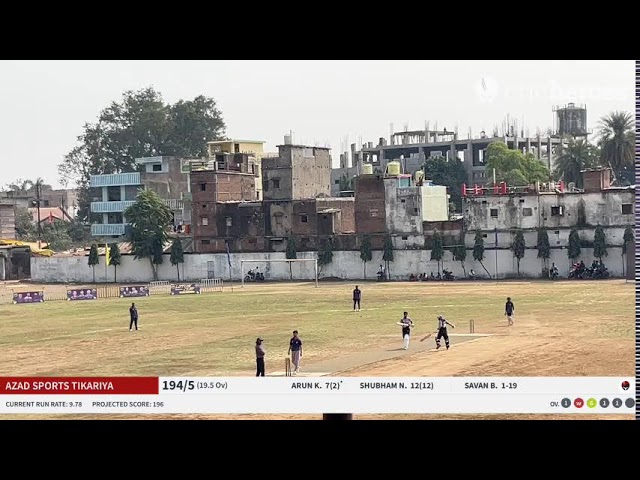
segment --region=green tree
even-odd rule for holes
[[[548,181],[550,176],[549,172],[546,166],[533,155],[529,153],[525,154],[518,150],[509,149],[505,143],[501,142],[494,142],[489,145],[486,152],[486,168],[491,184],[493,181],[493,171],[495,168],[495,173],[496,183],[505,182],[510,185],[524,185]]]
[[[95,283],[96,282],[95,277],[95,266],[99,264],[99,258],[97,246],[94,242],[91,246],[88,258],[88,264],[93,270],[93,283]]]
[[[463,162],[458,157],[447,160],[444,156],[439,156],[435,157],[428,157],[424,166],[425,172],[425,178],[431,180],[434,184],[439,185],[446,186],[450,197],[450,202],[454,204],[456,211],[461,212],[462,202],[462,186],[467,180],[467,173]]]
[[[384,239],[383,248],[383,261],[385,262],[386,272],[387,270],[388,279],[390,279],[390,274],[389,276],[390,268],[390,262],[394,262],[394,251],[393,240],[390,234],[386,234]]]
[[[114,266],[114,283],[117,283],[117,268],[122,262],[121,254],[118,243],[114,242],[114,243],[109,244],[108,249],[109,247],[109,266]]]
[[[440,267],[440,263],[444,256],[444,252],[443,239],[441,233],[437,230],[435,230],[433,236],[433,241],[430,258],[431,261],[435,260],[437,263],[437,267],[438,273],[439,275],[441,270]]]
[[[634,230],[632,226],[626,226],[623,236],[622,254],[623,258],[623,273],[625,269],[626,257],[629,243],[634,241]]]
[[[53,223],[46,223],[42,228],[42,234],[43,238],[47,244],[49,249],[60,252],[61,251],[69,250],[72,245],[72,241],[68,233],[68,225],[66,221],[54,220]]]
[[[580,257],[581,253],[581,243],[579,234],[577,228],[572,228],[569,236],[567,253],[568,257],[573,264]]]
[[[37,238],[37,228],[32,215],[27,208],[19,207],[15,207],[15,224],[17,240],[32,241]]]
[[[550,244],[547,230],[543,228],[539,228],[537,232],[537,244],[536,242],[537,256],[538,258],[542,259],[544,269],[548,271],[548,260],[551,254]]]
[[[451,250],[454,261],[459,261],[461,264],[464,273],[464,277],[467,277],[465,265],[465,262],[467,254],[467,250],[465,244],[465,237],[463,232],[458,242],[458,245],[453,246]]]
[[[297,252],[295,240],[294,236],[289,236],[287,240],[286,251],[286,259],[297,259]],[[292,262],[288,262],[290,271],[290,280],[292,280]]]
[[[524,236],[522,230],[518,229],[516,232],[511,248],[512,251],[517,261],[517,273],[520,277],[520,260],[525,256],[526,246]]]
[[[321,240],[320,250],[318,252],[318,265],[321,272],[327,264],[332,263],[333,255],[333,244],[331,236]]]
[[[366,264],[372,260],[372,251],[371,238],[369,234],[365,234],[362,238],[360,249],[360,257],[363,262],[363,269],[364,279],[366,279]]]
[[[608,255],[606,244],[606,236],[604,230],[602,226],[598,225],[595,230],[594,237],[594,244],[593,251],[594,257],[598,258],[602,264],[602,258]]]
[[[583,170],[597,167],[600,162],[599,154],[597,148],[584,139],[577,139],[570,138],[565,146],[561,147],[559,154],[555,161],[554,176],[556,180],[562,180],[566,183],[574,182],[577,188],[583,188]]]
[[[627,112],[616,111],[602,118],[599,123],[598,142],[600,147],[602,164],[607,165],[612,169],[619,185],[628,185],[634,183],[635,135],[635,128],[633,115]]]
[[[177,280],[180,281],[180,276],[179,265],[184,263],[184,252],[182,242],[180,237],[176,237],[172,244],[170,257],[170,261],[172,265],[176,267],[177,271]]]
[[[134,171],[141,167],[135,164],[136,157],[163,156],[199,157],[205,154],[208,141],[219,139],[224,132],[225,125],[213,99],[200,96],[191,101],[180,100],[174,105],[167,104],[159,93],[150,87],[137,91],[128,91],[124,93],[120,102],[113,102],[99,114],[96,122],[85,124],[77,146],[67,154],[58,168],[63,185],[72,182],[78,186],[79,218],[90,220],[89,206],[91,199],[89,180],[91,175]]]
[[[167,231],[172,217],[172,213],[155,191],[145,190],[138,194],[134,203],[123,214],[131,225],[129,239],[132,244],[135,259],[149,259],[152,267],[153,279],[158,280],[157,265],[162,264],[164,247],[168,239]]]
[[[479,262],[489,277],[491,279],[491,275],[486,268],[483,263],[485,251],[484,242],[482,234],[480,231],[477,231],[474,238],[473,256],[474,260]]]

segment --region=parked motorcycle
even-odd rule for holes
[[[254,272],[250,270],[245,277],[244,281],[247,282],[261,282],[265,281],[264,273],[260,272]]]
[[[443,269],[443,275],[442,279],[446,281],[451,281],[455,279],[455,277],[452,272],[445,269]]]

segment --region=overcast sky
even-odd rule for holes
[[[459,135],[466,138],[470,126],[475,137],[484,128],[488,133],[508,115],[524,122],[533,137],[537,127],[546,128],[553,125],[552,107],[570,102],[587,104],[589,127],[596,129],[599,117],[616,110],[634,111],[634,61],[623,61],[0,61],[0,186],[19,178],[43,177],[47,183],[58,185],[57,167],[65,154],[73,148],[85,122],[92,122],[111,101],[120,99],[123,91],[153,86],[170,102],[202,95],[213,97],[223,113],[228,135],[233,138],[264,140],[268,151],[274,151],[289,131],[293,131],[295,143],[330,145],[335,166],[343,143],[377,141],[382,135],[388,139],[392,122],[396,131],[424,129],[426,121],[440,129],[458,127]]]

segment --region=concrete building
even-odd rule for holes
[[[15,206],[11,203],[0,203],[0,239],[12,240],[16,240],[15,208]]]
[[[404,174],[396,175],[366,174],[357,177],[355,183],[355,209],[356,231],[359,234],[389,233],[393,234],[422,236],[425,232],[425,223],[444,222],[449,221],[448,196],[446,187],[435,185],[431,182],[422,178],[416,179]]]
[[[134,161],[141,168],[140,179],[143,189],[155,191],[162,198],[173,213],[173,224],[177,230],[183,231],[191,222],[191,210],[189,202],[190,194],[189,171],[182,166],[190,162],[179,157],[160,156],[139,158]]]
[[[249,225],[242,226],[246,218],[240,213],[239,204],[246,202],[252,203],[256,201],[255,172],[249,173],[249,160],[251,156],[247,154],[215,154],[223,157],[224,162],[220,165],[216,162],[207,169],[201,167],[193,168],[190,175],[192,196],[192,215],[193,219],[192,228],[195,252],[207,252],[218,251],[219,246],[213,241],[221,236],[224,245],[224,237],[228,237],[249,234],[249,232],[261,233],[258,228],[251,230]],[[253,216],[250,209],[247,213],[249,217]]]
[[[279,152],[279,157],[263,158],[262,162],[263,188],[263,200],[267,201],[292,200],[305,200],[320,197],[331,197],[330,183],[331,177],[331,157],[330,148],[285,144],[278,146]]]
[[[76,189],[53,189],[51,186],[43,185],[40,194],[42,208],[57,208],[62,209],[65,213],[65,217],[73,218],[77,215],[78,209],[78,193]],[[30,208],[35,206],[37,198],[35,187],[27,190],[16,190],[0,192],[0,201],[7,203],[11,203],[15,206],[21,208]]]
[[[396,160],[401,161],[404,173],[413,174],[417,171],[422,169],[426,158],[432,156],[443,156],[447,158],[458,158],[464,163],[467,173],[467,180],[469,184],[478,183],[486,183],[490,176],[485,170],[485,162],[486,150],[491,143],[498,142],[503,142],[511,149],[519,150],[532,153],[550,169],[554,168],[554,151],[561,145],[562,141],[561,137],[549,136],[524,137],[514,134],[489,137],[483,132],[476,138],[459,139],[455,132],[430,130],[396,132],[391,135],[389,143],[381,139],[381,143],[375,146],[370,141],[355,155],[359,166],[369,163],[373,166],[374,172],[384,173],[388,162]]]
[[[386,232],[386,209],[384,177],[380,174],[359,175],[355,180],[355,215],[356,233],[361,234],[369,234],[382,233]]]
[[[125,235],[127,223],[124,213],[134,202],[139,191],[144,188],[142,184],[141,173],[136,172],[114,174],[94,175],[90,176],[90,186],[95,194],[90,205],[91,213],[101,215],[101,222],[91,224],[91,234],[96,237],[117,239]]]
[[[635,201],[635,187],[611,187],[609,183],[610,173],[606,170],[583,172],[586,187],[584,191],[567,192],[555,185],[536,189],[509,188],[506,194],[487,193],[467,196],[464,200],[464,214],[467,233],[466,238],[466,246],[473,246],[475,232],[481,231],[489,244],[495,245],[496,239],[499,247],[507,248],[511,245],[514,229],[520,229],[524,231],[526,245],[533,248],[536,244],[538,227],[548,230],[551,247],[561,248],[567,246],[569,234],[572,228],[578,228],[582,241],[589,243],[593,241],[595,228],[599,225],[605,229],[608,244],[621,246],[625,227],[635,225],[634,207]]]
[[[243,153],[252,155],[254,157],[255,171],[257,178],[255,183],[256,193],[256,199],[260,201],[263,197],[262,192],[262,158],[274,156],[274,154],[264,152],[264,141],[229,139],[224,140],[208,142],[208,147],[209,159],[213,159],[217,154],[224,153],[230,154]]]

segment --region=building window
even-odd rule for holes
[[[240,144],[236,143],[235,145],[234,143],[234,153],[240,153]]]
[[[378,210],[376,209],[370,209],[370,216],[373,217],[377,217],[378,215]]]
[[[308,218],[307,214],[302,214],[301,217],[301,221],[302,223],[306,223],[308,222]]]
[[[210,240],[208,239],[202,239],[201,242],[202,245],[208,245],[210,244]]]
[[[483,239],[484,238],[487,238],[488,235],[486,234],[482,234]]]
[[[522,211],[523,216],[532,216],[532,208],[523,208]]]
[[[226,220],[226,225],[227,227],[231,227],[232,225],[232,217],[226,217],[225,222]]]
[[[622,204],[622,214],[625,215],[629,215],[633,214],[633,204]]]
[[[279,189],[280,187],[280,183],[279,179],[273,179],[273,185],[274,189]]]
[[[558,235],[561,233],[559,232],[561,231],[557,230],[553,232],[555,233],[554,234]]]
[[[551,215],[554,216],[563,216],[564,211],[564,207],[560,206],[552,206],[551,209]]]
[[[206,183],[200,183],[199,186],[200,191],[206,191]]]
[[[418,212],[418,208],[414,208],[414,213],[417,214]]]
[[[201,220],[201,225],[204,226],[208,226],[208,217],[201,217],[200,222]]]
[[[404,199],[401,199],[401,203],[406,203],[406,199],[402,198]]]
[[[525,199],[521,199],[520,198],[519,203],[525,203]]]
[[[491,218],[497,218],[498,216],[498,209],[496,209],[492,208],[491,210],[490,208],[490,214]]]
[[[162,165],[160,164],[153,164],[152,167],[152,171],[155,172],[161,172],[162,170]]]
[[[403,236],[400,238],[404,241],[408,240],[408,236]]]
[[[340,180],[338,179],[339,180],[335,180],[334,183],[335,185],[339,185],[340,184]]]

